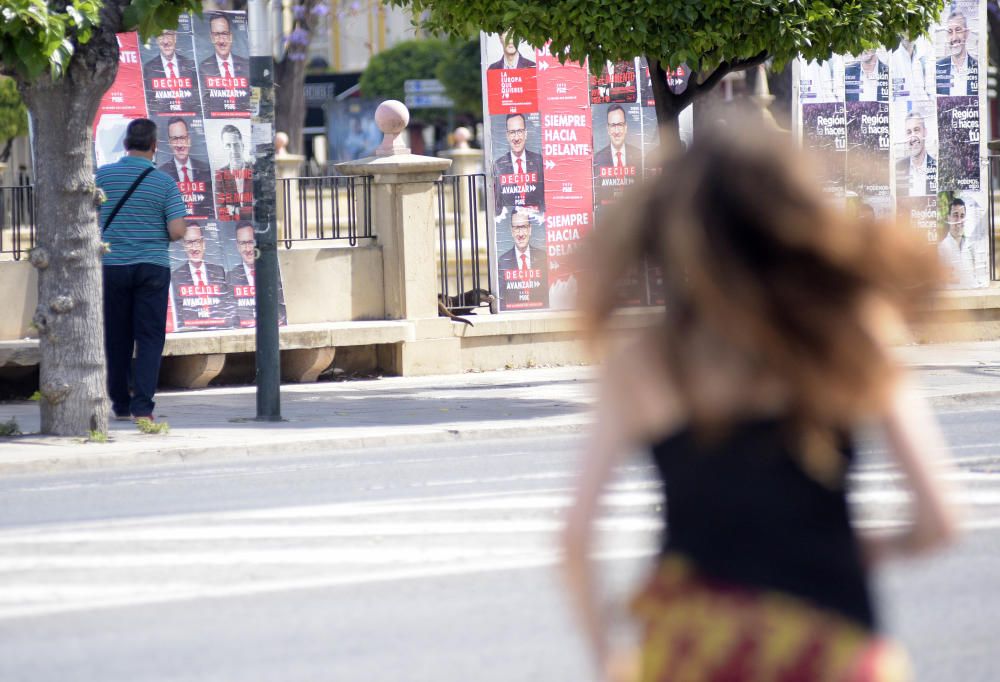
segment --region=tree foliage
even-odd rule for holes
[[[944,0],[707,0],[696,2],[689,0],[388,0],[396,6],[409,5],[427,31],[473,36],[481,30],[497,34],[512,29],[514,37],[539,47],[552,40],[552,52],[561,58],[581,61],[589,55],[592,69],[599,70],[604,62],[645,56],[659,77],[653,79],[659,120],[676,116],[683,107],[716,85],[725,74],[772,60],[779,68],[798,54],[810,59],[827,59],[834,53],[857,54],[865,48],[896,45],[901,34],[922,34],[941,11]],[[663,84],[666,67],[687,64],[697,76],[683,93],[673,93]]]
[[[438,65],[445,60],[451,50],[447,41],[436,39],[404,41],[372,57],[359,82],[362,93],[366,97],[378,99],[394,99],[402,101],[405,99],[404,84],[407,79],[434,79]],[[445,119],[446,111],[439,109],[422,109],[410,113],[416,118],[420,118],[424,123],[440,123]]]
[[[475,121],[482,120],[482,81],[480,69],[480,47],[478,38],[454,44],[445,57],[437,66],[434,76],[444,85],[447,95],[454,101],[456,115],[467,117]]]
[[[27,134],[27,112],[17,90],[16,84],[11,78],[0,77],[0,146],[3,150],[0,154],[0,162],[4,162],[8,158],[11,143],[13,139]]]

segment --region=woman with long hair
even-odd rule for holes
[[[701,134],[688,151],[665,161],[662,174],[624,202],[615,218],[595,231],[587,255],[592,278],[580,299],[596,345],[608,349],[601,376],[595,429],[586,446],[580,479],[563,538],[566,581],[603,679],[626,679],[608,646],[607,623],[596,592],[597,577],[589,557],[592,528],[602,491],[622,457],[642,447],[650,452],[665,493],[662,546],[650,579],[631,604],[643,632],[637,678],[645,681],[865,681],[906,679],[905,657],[881,636],[869,589],[869,569],[886,558],[922,553],[951,541],[957,527],[941,486],[946,447],[930,411],[907,386],[890,347],[912,316],[926,307],[940,277],[934,253],[904,229],[865,218],[851,218],[830,206],[787,140],[766,131],[744,129]],[[847,507],[847,475],[855,456],[852,432],[868,423],[880,425],[912,496],[912,518],[906,529],[890,534],[859,533],[852,525]],[[662,270],[665,301],[662,317],[624,342],[614,320],[620,299],[617,284],[630,270],[647,265]]]

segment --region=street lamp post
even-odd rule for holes
[[[280,421],[280,362],[278,320],[278,276],[275,195],[273,65],[269,10],[267,0],[249,0],[248,5],[248,19],[252,116],[252,138],[255,151],[254,170],[254,228],[257,248],[255,272],[256,331],[256,391],[257,419],[265,421]]]

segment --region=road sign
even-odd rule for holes
[[[404,81],[404,91],[407,95],[419,93],[422,94],[441,94],[446,91],[443,85],[438,79],[411,79]]]
[[[428,94],[420,93],[418,94],[406,94],[404,103],[409,109],[432,108],[450,108],[454,106],[453,100],[443,94],[433,93]]]

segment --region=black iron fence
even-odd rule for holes
[[[437,216],[439,263],[439,296],[444,306],[453,312],[465,313],[479,307],[489,306],[495,301],[490,288],[489,265],[494,248],[485,219],[485,188],[486,178],[484,174],[467,175],[446,175],[436,182],[437,196]]]
[[[325,240],[344,240],[353,247],[361,239],[372,239],[371,178],[366,176],[320,176],[312,177],[282,178],[278,180],[279,217],[279,239],[289,249],[294,242]]]
[[[14,186],[0,187],[0,255],[9,254],[15,260],[20,260],[35,244],[35,210],[33,189],[31,185]]]

